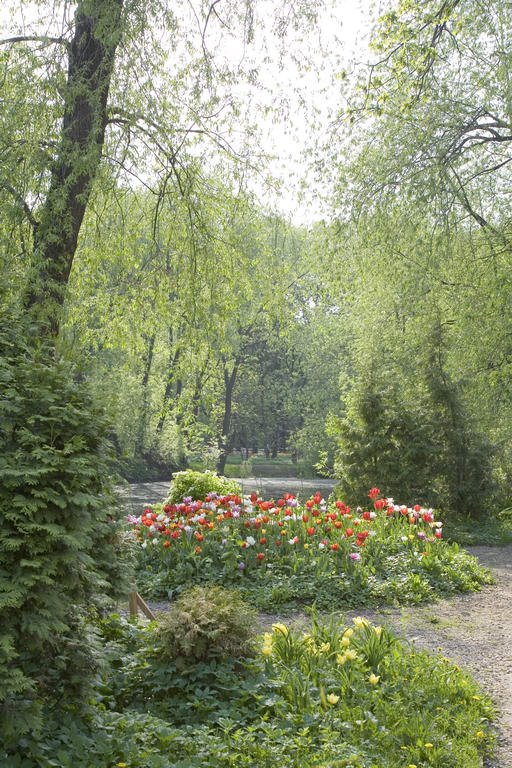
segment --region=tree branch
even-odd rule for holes
[[[6,182],[0,180],[0,186],[12,195],[18,204],[22,207],[25,214],[30,224],[35,231],[38,226],[38,222],[33,215],[31,210],[27,203],[21,194],[12,186]]]
[[[25,34],[4,39],[0,39],[0,45],[8,45],[25,42],[40,42],[49,45],[53,44],[62,45],[69,51],[70,45],[69,41],[62,37],[58,37],[33,35],[25,36]]]

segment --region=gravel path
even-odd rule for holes
[[[502,547],[474,547],[469,550],[485,565],[492,568],[497,584],[484,588],[481,592],[461,595],[428,606],[415,608],[406,607],[399,611],[387,612],[375,617],[393,626],[416,646],[423,649],[437,650],[471,672],[495,701],[499,714],[497,733],[497,752],[494,760],[488,762],[488,768],[512,768],[512,546]]]

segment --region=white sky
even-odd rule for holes
[[[254,0],[255,18],[255,43],[247,48],[240,44],[240,39],[225,33],[221,19],[223,10],[231,0],[222,0],[217,6],[220,18],[211,17],[206,40],[208,46],[219,58],[233,65],[243,59],[244,67],[252,66],[258,73],[259,85],[252,87],[242,83],[234,86],[235,93],[242,102],[247,118],[258,125],[261,139],[257,149],[273,157],[268,169],[280,184],[280,193],[271,194],[260,176],[255,175],[250,185],[263,202],[276,207],[296,223],[309,223],[323,214],[321,198],[325,191],[310,170],[315,144],[326,140],[332,120],[342,107],[341,84],[336,75],[350,67],[353,60],[365,61],[368,57],[367,46],[371,26],[389,0],[324,0],[325,7],[320,11],[317,24],[289,30],[281,51],[279,38],[272,34],[270,19],[277,0]],[[0,6],[0,39],[19,32],[24,26],[40,19],[56,8],[60,9],[54,19],[62,19],[62,8],[66,7],[70,19],[72,4],[50,1],[46,3],[21,0],[7,0]],[[193,15],[194,10],[199,13],[199,0],[179,6]],[[305,178],[307,192],[299,203],[299,190]],[[298,59],[311,62],[308,70],[296,63]],[[56,30],[47,27],[49,33]]]
[[[327,211],[320,198],[329,191],[310,170],[316,147],[328,140],[331,124],[343,106],[341,83],[337,76],[343,70],[350,72],[354,62],[362,63],[369,58],[368,45],[371,28],[390,0],[326,0],[316,25],[304,33],[289,31],[286,40],[286,47],[281,64],[264,62],[261,46],[256,33],[255,59],[263,89],[253,88],[246,99],[249,115],[260,125],[262,150],[275,158],[270,165],[271,174],[280,181],[280,191],[273,195],[257,177],[253,181],[254,189],[263,200],[276,207],[298,224],[309,223],[322,217]],[[311,66],[308,71],[301,68],[294,61],[295,57],[311,58]],[[273,106],[277,110],[266,118],[262,117],[265,106]],[[234,61],[240,53],[235,45],[230,53]],[[266,0],[256,0],[258,5]]]

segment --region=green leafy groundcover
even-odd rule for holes
[[[302,505],[291,493],[276,501],[264,501],[254,494],[243,498],[233,493],[222,495],[212,492],[197,501],[188,496],[179,503],[147,505],[140,517],[129,516],[138,546],[138,589],[149,597],[174,596],[198,583],[219,583],[238,587],[253,605],[270,612],[300,603],[313,604],[327,610],[341,607],[377,603],[417,603],[444,594],[475,590],[492,581],[489,572],[480,566],[477,559],[442,539],[442,523],[432,510],[418,504],[407,506],[385,497],[375,488],[370,491],[368,505],[352,509],[340,501],[326,502],[318,492]]]
[[[306,633],[279,624],[247,646],[245,659],[213,653],[203,662],[165,652],[159,623],[143,627],[114,616],[101,624],[109,656],[109,664],[87,718],[79,720],[71,713],[56,713],[41,735],[25,738],[0,757],[4,768],[193,768],[263,767],[276,765],[300,768],[477,768],[491,743],[488,724],[493,712],[489,701],[466,674],[445,658],[411,650],[386,630],[357,617],[349,628],[334,620],[322,623],[314,619]]]

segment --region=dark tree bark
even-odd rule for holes
[[[167,416],[170,402],[174,387],[174,380],[173,373],[180,357],[182,349],[178,346],[173,352],[172,346],[169,353],[169,360],[167,368],[167,381],[162,404],[162,410],[156,428],[156,433],[159,434],[162,432]],[[177,401],[181,395],[182,389],[182,379],[176,380],[175,395]],[[173,340],[171,330],[170,335],[170,345],[172,345]]]
[[[224,381],[225,385],[224,404],[224,411],[222,427],[222,435],[219,447],[221,451],[217,465],[217,470],[218,474],[224,474],[226,462],[231,447],[229,439],[230,435],[232,408],[232,401],[239,365],[239,361],[235,361],[231,373],[224,366]]]
[[[144,369],[142,381],[142,398],[140,419],[134,446],[134,456],[138,457],[142,455],[144,449],[144,445],[149,418],[148,385],[154,353],[154,348],[156,337],[155,333],[148,338],[148,344],[144,358]]]
[[[107,122],[107,101],[113,71],[116,48],[121,38],[123,0],[82,0],[75,11],[74,34],[68,49],[68,70],[64,96],[63,120],[59,145],[51,170],[49,189],[35,228],[33,262],[26,304],[31,308],[47,333],[58,335],[60,311],[65,299],[66,289],[76,250],[79,233],[101,158]]]
[[[194,391],[192,398],[192,412],[195,420],[198,420],[201,407],[201,395],[203,390],[203,386],[210,376],[206,374],[209,362],[208,358],[196,376]]]

